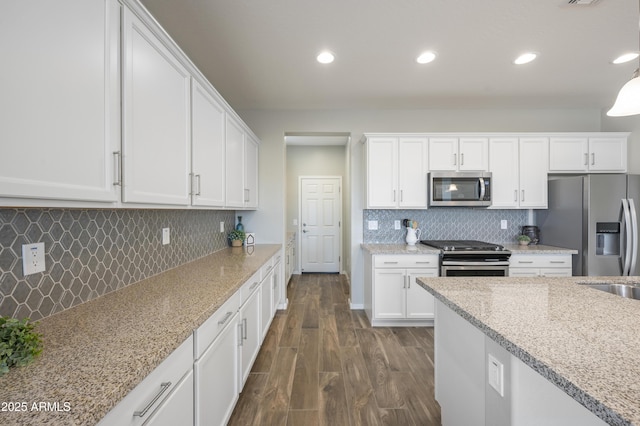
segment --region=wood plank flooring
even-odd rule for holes
[[[288,287],[289,306],[287,311],[278,311],[273,321],[229,423],[233,425],[297,426],[320,425],[343,426],[374,425],[418,425],[423,426],[440,425],[440,409],[434,398],[433,329],[424,327],[406,328],[371,327],[363,311],[349,310],[348,297],[349,288],[345,276],[326,274],[293,275]]]

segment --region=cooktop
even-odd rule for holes
[[[431,246],[446,251],[503,251],[506,249],[502,245],[473,240],[421,240],[420,242],[425,245]]]

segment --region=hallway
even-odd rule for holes
[[[433,345],[433,328],[371,328],[363,311],[350,311],[348,303],[349,286],[345,277],[337,274],[304,274],[293,276],[288,287],[289,309],[276,314],[229,423],[231,425],[289,425],[293,426],[322,425],[417,425],[424,426],[440,424],[440,409],[434,398]]]

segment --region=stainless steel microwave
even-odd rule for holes
[[[489,172],[433,172],[429,174],[429,206],[440,206],[487,207],[491,205],[491,186],[492,174]]]

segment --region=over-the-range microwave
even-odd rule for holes
[[[492,173],[488,172],[431,172],[428,177],[429,187],[429,206],[440,206],[487,207],[491,205],[491,187]]]

